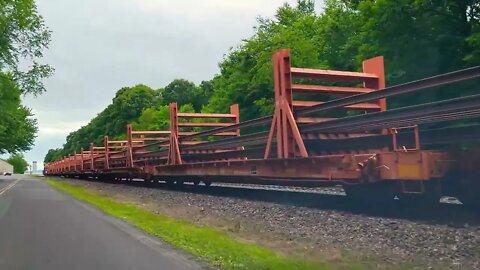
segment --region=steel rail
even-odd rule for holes
[[[367,93],[363,93],[326,102],[322,104],[316,105],[296,111],[295,115],[298,116],[306,115],[311,113],[340,108],[346,106],[394,96],[410,93],[426,89],[474,79],[480,77],[480,66],[473,67],[448,73],[430,77],[411,82],[406,83],[385,88]],[[268,116],[259,118],[245,121],[245,122],[227,127],[216,128],[180,138],[180,140],[187,140],[210,135],[221,132],[250,127],[256,127],[271,123],[273,116]]]
[[[226,148],[242,146],[256,145],[265,144],[266,140],[268,136],[268,132],[260,132],[236,137],[223,139],[204,143],[197,144],[195,145],[185,146],[180,149],[185,150],[203,150],[212,149],[212,147],[217,147],[217,149],[221,147]],[[167,152],[169,149],[162,149],[164,150],[152,151],[147,153],[141,154],[137,155],[152,155],[152,156]]]
[[[315,150],[322,151],[331,151],[379,148],[392,145],[392,134],[380,134],[365,137],[346,138],[338,139],[305,139],[306,145]],[[422,145],[429,145],[448,144],[475,141],[480,138],[480,125],[472,125],[457,127],[450,127],[425,130],[419,132]],[[243,156],[247,157],[260,151],[264,151],[263,147],[258,148],[238,150],[216,153],[195,153],[185,154],[182,158],[189,159],[208,159],[221,158],[226,155],[239,156]],[[397,140],[401,143],[407,140],[407,136],[413,136],[413,131],[408,131],[397,134]],[[158,160],[164,160],[167,158],[156,156],[152,159],[140,160],[136,162],[150,162]],[[154,156],[150,153],[146,153],[143,157]],[[480,115],[480,110],[477,115]]]
[[[473,79],[480,77],[480,66],[470,68],[431,77],[374,91],[333,100],[296,111],[297,116],[339,108],[350,105],[409,93],[429,88],[436,87]],[[302,132],[311,132],[313,131],[334,133],[339,131],[334,129],[342,125],[345,129],[349,124],[348,132],[354,130],[354,126],[361,130],[369,130],[387,127],[393,127],[397,124],[406,124],[406,122],[399,122],[398,117],[410,118],[418,112],[414,111],[421,108],[424,109],[436,105],[440,106],[457,102],[460,98],[451,100],[436,102],[390,110],[383,112],[373,113],[357,116],[343,118],[322,123],[311,124],[300,128]],[[268,132],[260,132],[252,134],[209,142],[182,148],[185,150],[195,150],[208,149],[212,147],[233,147],[243,143],[243,146],[260,144],[267,139]],[[211,135],[221,132],[250,127],[257,127],[271,123],[273,116],[269,116],[250,120],[244,122],[226,127],[217,128],[178,138],[181,141]],[[398,123],[394,123],[387,119],[388,123],[373,125],[372,121],[372,117],[375,119],[380,114],[386,116],[399,114],[395,119]],[[142,149],[170,142],[168,140],[164,140],[141,146],[135,147],[135,149]],[[162,150],[149,152],[151,154],[166,152],[167,148]],[[126,149],[119,152],[121,153],[126,152]],[[345,131],[348,129],[338,130]]]
[[[248,120],[247,120],[239,124],[232,125],[227,127],[222,127],[204,131],[199,132],[195,134],[180,137],[179,140],[190,140],[196,138],[207,136],[222,132],[228,131],[245,128],[262,126],[263,125],[271,124],[272,119],[273,121],[273,115],[269,116]]]
[[[432,116],[414,117],[416,118],[385,123],[381,123],[372,128],[394,127],[401,127],[417,125],[422,124],[426,124],[446,122],[456,120],[460,120],[474,118],[478,118],[480,115],[480,109],[474,109],[472,110],[465,111],[450,113],[448,113]]]
[[[335,139],[305,139],[304,141],[312,150],[331,151],[365,149],[372,149],[392,146],[392,134],[379,134],[375,135],[362,137]],[[480,124],[455,127],[446,127],[419,131],[420,138],[422,146],[446,144],[477,141],[480,137]],[[265,147],[257,147],[251,149],[235,150],[230,152],[212,153],[195,153],[182,155],[182,158],[188,160],[203,160],[224,158],[226,156],[238,157],[238,156],[250,158],[254,155],[262,156]],[[399,144],[403,144],[413,140],[414,131],[406,131],[396,135]]]
[[[168,150],[160,150],[158,151],[154,151],[143,153],[135,153],[133,157],[135,162],[135,160],[137,160],[141,159],[139,158],[156,157],[165,157],[166,159],[168,152]],[[161,155],[162,154],[164,155]]]
[[[415,117],[408,119],[403,119],[387,122],[378,122],[367,125],[355,126],[350,126],[346,128],[342,128],[341,131],[335,130],[328,133],[337,133],[360,132],[365,131],[378,130],[386,128],[394,128],[410,126],[421,124],[433,123],[437,123],[455,120],[465,119],[472,118],[476,118],[480,116],[480,108],[464,111],[452,112],[433,115]]]
[[[321,123],[312,124],[299,128],[303,132],[307,132],[316,131],[328,133],[333,133],[351,131],[355,129],[364,131],[376,129],[396,127],[397,124],[406,125],[411,122],[419,112],[416,110],[423,110],[428,112],[424,116],[430,114],[436,114],[443,113],[438,117],[441,121],[446,120],[447,109],[455,111],[459,111],[461,115],[455,118],[472,118],[476,115],[467,115],[467,111],[464,106],[463,102],[471,102],[467,104],[478,102],[480,95],[476,95],[449,100],[405,107],[398,109],[394,109],[383,112],[372,113],[356,116],[348,117]],[[262,144],[267,138],[269,132],[260,132],[253,134],[219,140],[181,148],[184,150],[197,150],[208,149],[214,147],[233,147],[243,143],[242,146]],[[398,122],[406,119],[408,122]],[[432,121],[426,118],[424,122]],[[385,122],[379,124],[379,120]],[[386,121],[381,119],[387,117]],[[479,106],[474,104],[474,107]]]
[[[352,116],[326,122],[307,125],[303,127],[300,127],[301,132],[327,132],[332,133],[355,126],[355,127],[372,125],[372,124],[380,122],[390,122],[405,119],[412,119],[416,117],[432,115],[460,111],[466,111],[480,108],[480,94],[447,100],[399,108],[382,112],[378,112],[355,116]]]
[[[321,104],[298,110],[295,114],[297,116],[339,108],[350,105],[409,93],[429,88],[441,86],[473,79],[480,77],[480,66],[470,68],[452,72],[431,77],[378,90],[372,92],[359,94],[330,101]],[[226,127],[222,127],[209,130],[186,136],[180,137],[179,140],[189,140],[214,134],[216,133],[251,127],[256,127],[268,124],[273,120],[273,116],[267,116],[250,120],[237,124]],[[204,143],[193,146],[186,147],[183,149],[207,149],[214,146],[222,146],[226,147],[241,143],[245,136],[224,139],[216,141]],[[164,140],[135,148],[140,149],[165,143],[169,140]],[[259,140],[266,139],[263,135],[255,138]],[[346,118],[342,118],[336,120],[330,121],[327,123],[336,122]],[[268,132],[261,132],[262,135],[268,134]],[[167,150],[161,150],[156,152],[162,152]],[[386,112],[391,112],[391,109]],[[259,133],[253,133],[258,135]]]
[[[386,128],[411,126],[420,124],[435,123],[445,122],[450,121],[463,119],[474,118],[480,117],[480,108],[476,109],[451,113],[447,113],[438,115],[431,116],[417,117],[410,119],[401,120],[392,122],[385,122],[367,126],[357,127],[353,127],[348,129],[342,130],[342,132],[353,131],[368,130],[372,130]]]
[[[141,149],[157,145],[167,143],[169,143],[170,139],[165,140],[159,141],[152,143],[141,146],[138,146],[134,148],[136,149]]]
[[[429,88],[436,87],[473,79],[480,77],[480,66],[470,68],[439,75],[419,80],[382,89],[367,93],[359,94],[326,102],[322,104],[316,105],[296,111],[296,116],[300,116],[316,112],[320,112],[355,104],[409,93]],[[271,123],[273,116],[259,118],[245,121],[239,124],[232,125],[227,127],[222,127],[209,130],[186,136],[179,138],[181,140],[189,140],[196,138],[210,135],[221,132],[250,127],[257,127]],[[226,141],[230,139],[227,139],[197,145],[193,147],[209,147],[217,145],[229,146],[242,141],[237,136],[231,141]],[[164,140],[134,148],[141,149],[169,142],[169,140]],[[262,140],[265,133],[257,134],[256,137],[250,139]],[[327,123],[336,122],[340,120],[345,120],[343,119],[334,120]],[[126,149],[119,153],[126,153]],[[312,129],[314,127],[310,125],[308,128]],[[167,151],[163,149],[158,152]],[[394,111],[390,109],[388,112]],[[251,141],[246,141],[250,143]]]
[[[308,139],[304,140],[305,144],[311,149],[317,151],[333,151],[346,150],[369,149],[381,148],[387,146],[392,146],[392,134],[384,134],[380,135],[376,135],[363,137],[335,139]],[[480,125],[478,124],[464,126],[439,128],[419,131],[421,146],[428,145],[446,144],[466,142],[477,141],[480,137]],[[406,131],[397,134],[397,141],[401,144],[405,143],[405,141],[412,141],[414,133],[413,131]]]
[[[415,81],[389,87],[367,93],[355,95],[333,100],[322,104],[316,105],[296,111],[296,116],[299,116],[343,107],[349,105],[371,101],[389,97],[401,95],[414,92],[425,89],[442,86],[458,82],[462,82],[480,77],[480,66],[473,67],[448,73],[422,79]]]
[[[243,146],[252,145],[265,144],[268,136],[268,132],[260,132],[256,133],[230,138],[219,140],[208,142],[186,147],[182,147],[182,150],[202,150],[209,149],[213,147],[230,147]]]
[[[335,133],[357,131],[365,131],[386,128],[391,128],[423,123],[450,121],[452,120],[477,117],[478,113],[475,108],[480,108],[480,104],[477,105],[480,95],[475,95],[461,98],[406,107],[391,110],[384,112],[379,112],[344,118],[327,122],[308,125],[300,128],[301,132],[313,132],[311,131],[330,133]],[[256,145],[264,143],[268,136],[268,132],[261,132],[248,135],[220,140],[195,145],[182,148],[184,150],[202,150],[214,147],[233,147],[242,144],[242,146]],[[421,109],[423,113],[421,118],[418,110]],[[473,106],[473,111],[466,109]],[[464,102],[470,102],[467,104],[461,104]],[[454,115],[450,115],[453,111]]]

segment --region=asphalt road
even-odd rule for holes
[[[10,177],[0,176],[0,269],[5,270],[15,269],[36,270],[112,269],[117,270],[136,269],[154,269],[177,270],[202,269],[201,264],[172,249],[162,242],[141,232],[127,224],[104,214],[90,206],[75,200],[51,188],[43,181],[27,176],[14,175]]]

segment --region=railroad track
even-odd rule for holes
[[[113,181],[104,182],[91,179],[76,179],[71,180],[109,185],[119,185],[163,190],[169,192],[177,192],[219,197],[237,198],[242,200],[263,202],[284,205],[356,214],[374,217],[401,219],[424,223],[462,227],[466,224],[480,226],[480,213],[474,209],[464,208],[456,198],[444,197],[437,204],[421,205],[413,205],[409,202],[404,203],[397,200],[379,203],[374,201],[355,201],[347,198],[341,186],[334,187],[314,188],[258,185],[214,183],[210,186],[186,184],[180,186],[167,184],[161,182],[147,183],[140,179]]]

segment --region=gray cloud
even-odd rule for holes
[[[218,71],[218,63],[230,47],[239,45],[242,39],[252,36],[257,16],[272,16],[277,8],[285,2],[295,4],[296,0],[247,0],[239,1],[207,0],[203,1],[191,0],[176,1],[160,0],[87,0],[80,1],[51,0],[37,0],[38,8],[52,32],[51,48],[45,53],[44,62],[51,64],[56,70],[55,75],[46,80],[47,92],[37,98],[27,97],[24,102],[33,110],[38,120],[40,129],[34,149],[26,154],[27,159],[41,161],[49,148],[61,147],[68,133],[81,127],[110,103],[116,91],[122,87],[143,83],[155,88],[163,87],[175,78],[183,78],[197,82],[212,78]],[[321,5],[321,1],[317,0],[317,6]]]

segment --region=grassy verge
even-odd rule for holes
[[[225,269],[273,269],[277,270],[284,269],[314,269],[319,270],[337,268],[330,265],[311,262],[306,262],[301,260],[280,255],[267,248],[255,244],[242,242],[232,239],[223,232],[207,227],[199,227],[190,223],[169,218],[169,217],[158,215],[130,204],[119,202],[107,197],[90,192],[83,188],[66,183],[47,179],[48,184],[80,200],[91,204],[105,212],[117,218],[125,220],[150,234],[157,236],[172,245],[188,252],[212,264]],[[353,265],[350,269],[359,269]]]

